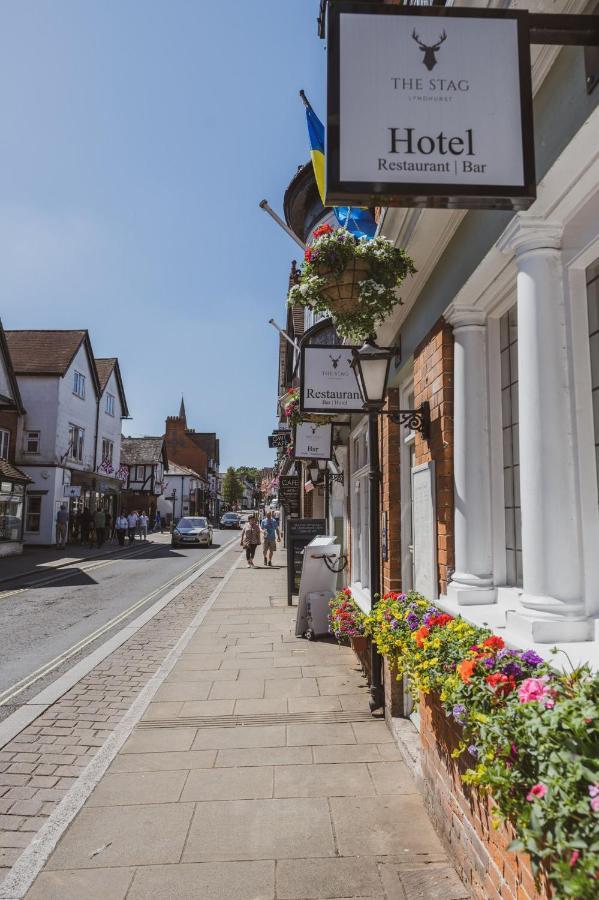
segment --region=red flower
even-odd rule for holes
[[[453,617],[448,614],[440,614],[432,617],[429,621],[429,626],[437,626],[441,627],[445,626],[448,622],[452,621]]]
[[[345,587],[347,588],[343,589],[343,593],[348,597],[351,597],[351,590],[349,587]]]
[[[495,673],[487,676],[485,680],[487,684],[495,690],[496,694],[505,696],[517,687],[514,676],[507,676],[502,673]]]
[[[313,234],[313,238],[316,239],[321,236],[325,234],[332,233],[333,230],[331,226],[327,224],[322,225],[316,228]]]
[[[306,248],[304,255],[305,260],[308,262],[312,261],[311,260],[312,252],[311,248]]]
[[[503,639],[495,635],[492,635],[483,642],[483,646],[491,649],[497,651],[501,650],[505,647],[505,643]]]

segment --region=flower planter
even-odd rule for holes
[[[317,266],[319,274],[326,279],[327,283],[321,292],[326,298],[332,315],[345,315],[355,313],[360,305],[360,282],[369,278],[369,264],[366,260],[355,259],[350,261],[340,274],[333,273],[329,268]]]
[[[350,640],[352,648],[357,655],[359,656],[365,652],[369,646],[369,639],[365,636],[361,635],[351,636]]]

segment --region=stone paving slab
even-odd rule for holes
[[[463,900],[469,895],[451,866],[431,824],[412,777],[383,721],[351,721],[367,712],[369,694],[352,651],[327,642],[307,643],[293,636],[295,610],[287,608],[284,597],[285,569],[237,569],[116,758],[64,835],[25,900],[171,900],[442,900]],[[265,724],[222,724],[229,716],[265,716]],[[11,790],[29,786],[18,781]],[[26,759],[13,765],[33,765]]]

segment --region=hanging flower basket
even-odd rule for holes
[[[314,242],[305,252],[305,261],[297,284],[293,285],[289,293],[288,302],[290,306],[307,306],[318,312],[331,316],[340,335],[347,339],[357,341],[375,333],[376,329],[401,301],[396,292],[406,276],[415,272],[413,262],[404,250],[396,248],[390,241],[382,237],[357,239],[345,228],[334,230],[328,225],[324,225],[314,231]]]

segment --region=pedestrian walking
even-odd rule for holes
[[[261,541],[260,530],[255,515],[251,514],[242,531],[240,543],[246,552],[246,558],[248,567],[254,567],[254,558],[256,550]]]
[[[139,527],[140,539],[147,542],[148,530],[148,523],[149,521],[145,511],[144,509],[139,517]]]
[[[68,528],[69,514],[66,504],[62,503],[56,515],[56,531],[57,547],[60,549],[65,549]]]
[[[113,530],[114,532],[111,513],[106,509],[105,516],[105,537],[108,542],[112,542],[114,537]]]
[[[272,567],[272,557],[277,548],[277,541],[281,541],[278,523],[273,516],[272,511],[268,511],[264,519],[261,521],[260,526],[264,535],[263,549],[264,559],[264,565]]]
[[[126,516],[121,513],[116,520],[116,531],[118,542],[120,546],[124,546],[127,533],[128,529],[128,520]]]
[[[105,542],[106,530],[106,515],[103,509],[100,508],[96,510],[94,517],[94,521],[96,536],[97,547],[101,548]]]
[[[163,532],[163,523],[160,511],[158,510],[157,509],[155,521],[155,526],[154,530],[156,531],[160,531],[161,535]]]
[[[81,514],[81,545],[89,545],[90,541],[90,534],[92,526],[92,517],[89,508],[85,507]]]
[[[138,516],[137,511],[133,510],[128,516],[128,532],[129,542],[132,544],[134,541],[138,523]]]

